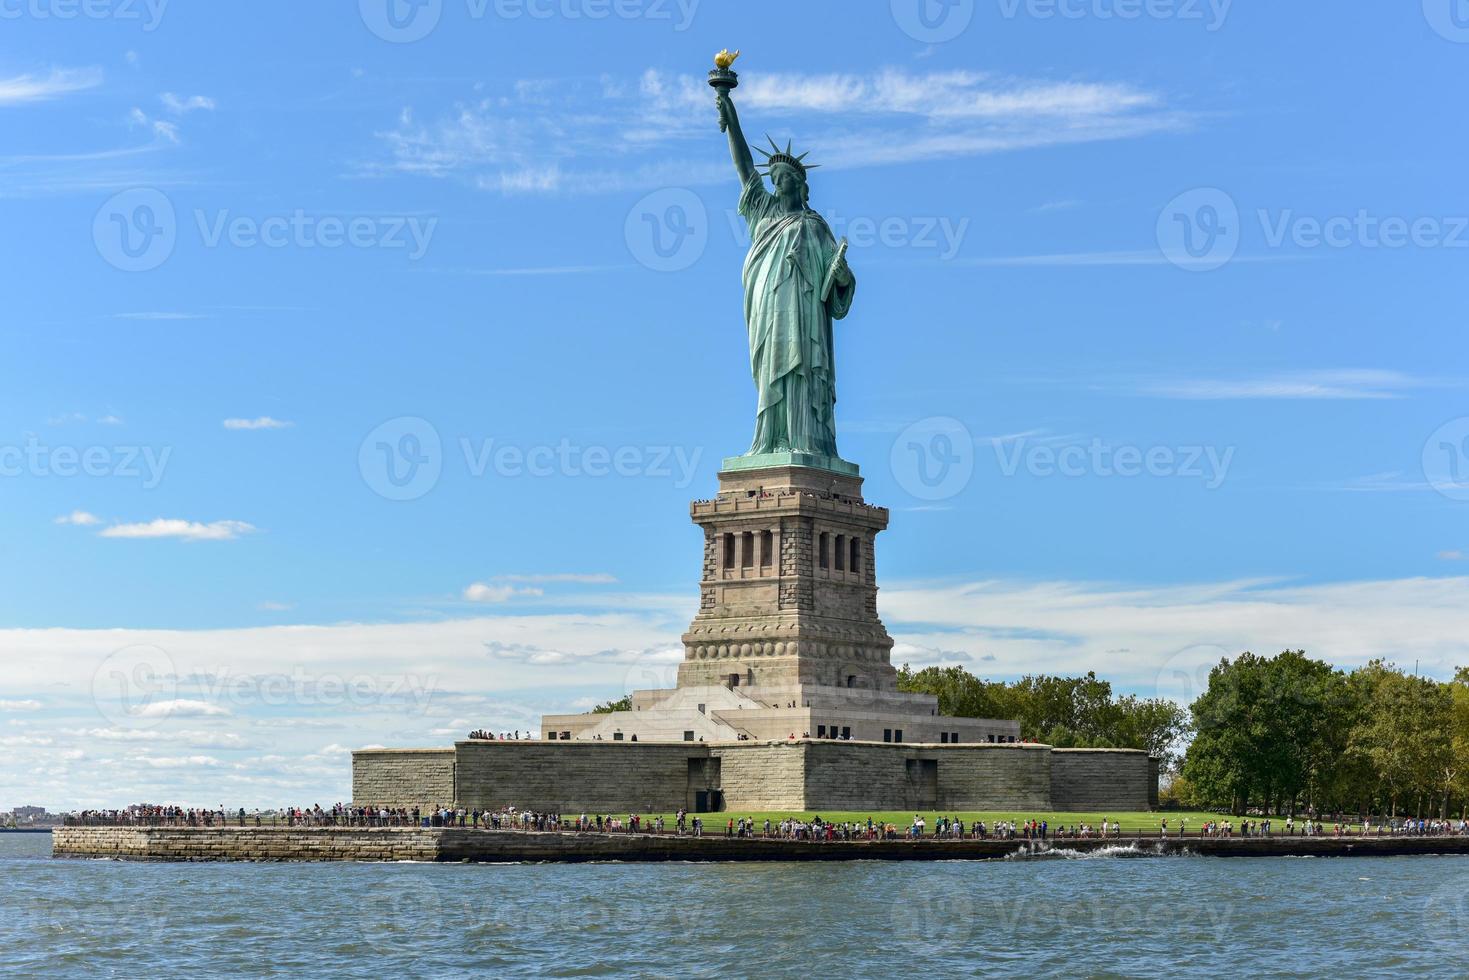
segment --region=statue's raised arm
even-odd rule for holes
[[[715,56],[716,69],[710,73],[710,85],[716,89],[716,106],[718,111],[721,131],[727,134],[733,161],[742,185],[747,184],[756,171],[751,151],[742,131],[736,110],[730,96],[731,90],[738,85],[737,75],[729,68],[738,56],[738,51],[732,53],[725,49]]]

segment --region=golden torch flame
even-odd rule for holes
[[[714,62],[717,68],[727,70],[738,57],[740,53],[738,50],[731,52],[726,48],[714,55]]]

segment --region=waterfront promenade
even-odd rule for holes
[[[1057,840],[948,838],[881,840],[804,840],[774,837],[702,836],[630,832],[494,830],[434,827],[214,827],[66,826],[53,831],[53,856],[154,861],[323,861],[520,862],[809,861],[879,860],[886,861],[978,860],[1080,855],[1219,857],[1469,855],[1469,835],[1303,836],[1151,836],[1094,837]]]

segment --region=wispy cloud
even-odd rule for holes
[[[113,318],[118,319],[145,321],[182,321],[209,318],[208,314],[163,311],[144,311],[140,312],[113,313]]]
[[[150,132],[155,138],[169,143],[176,144],[180,142],[178,125],[173,122],[151,117],[141,109],[135,107],[130,111],[129,118],[132,123]]]
[[[390,171],[462,179],[496,193],[592,193],[677,183],[685,185],[728,179],[728,167],[708,145],[713,109],[704,79],[648,70],[638,79],[556,79],[523,81],[496,95],[460,103],[424,122],[413,109],[403,109],[395,126],[379,134],[389,158],[364,166],[366,173]],[[736,95],[748,137],[797,128],[802,146],[819,158],[830,149],[829,167],[863,167],[986,154],[1069,143],[1131,138],[1190,127],[1190,115],[1168,107],[1162,95],[1124,83],[1035,80],[964,71],[913,71],[886,69],[870,73],[769,73],[748,79]],[[588,101],[595,101],[599,111],[587,112]]]
[[[54,519],[54,523],[61,525],[84,526],[92,526],[101,523],[101,519],[91,513],[81,510],[75,510],[69,514],[59,516]]]
[[[602,572],[594,573],[548,573],[510,574],[495,576],[495,581],[534,583],[569,583],[592,584],[615,584],[618,580],[613,574]]]
[[[531,587],[519,587],[508,584],[496,584],[477,582],[465,588],[462,596],[466,601],[485,603],[502,603],[518,597],[537,597],[544,594],[542,589]]]
[[[183,717],[199,717],[226,716],[230,714],[229,708],[207,701],[192,699],[171,699],[158,701],[137,707],[129,713],[136,717],[149,719]]]
[[[17,105],[50,100],[64,95],[97,87],[103,82],[103,74],[100,68],[93,67],[80,69],[55,69],[44,77],[31,74],[20,75],[9,78],[0,78],[0,105]]]
[[[223,427],[229,430],[242,430],[246,431],[278,429],[293,427],[294,423],[290,421],[276,419],[267,415],[255,418],[228,418],[222,421]]]
[[[1433,381],[1390,370],[1358,369],[1354,370],[1316,370],[1276,374],[1250,378],[1156,380],[1143,382],[1138,387],[1138,393],[1156,397],[1191,400],[1299,399],[1348,400],[1401,398],[1410,390],[1437,384]]]
[[[224,520],[207,523],[194,522],[180,519],[169,519],[159,518],[149,522],[116,524],[100,532],[100,537],[127,539],[146,539],[169,538],[195,541],[214,540],[232,540],[257,529],[244,521]]]
[[[210,97],[199,95],[181,97],[171,92],[163,92],[159,97],[165,108],[171,113],[177,115],[184,115],[192,111],[199,110],[213,111],[216,107],[215,101]]]
[[[579,608],[542,613],[498,606],[489,615],[406,623],[350,623],[205,630],[0,629],[6,669],[0,676],[0,698],[45,703],[26,712],[0,759],[0,786],[26,786],[36,802],[68,806],[104,806],[139,797],[250,806],[290,799],[341,799],[350,794],[350,770],[341,750],[366,741],[397,746],[446,744],[434,731],[526,729],[540,713],[606,700],[630,689],[672,686],[682,653],[679,637],[689,617],[688,595],[663,596],[597,590]],[[1211,665],[1247,649],[1263,653],[1298,647],[1340,666],[1357,666],[1375,657],[1421,662],[1425,674],[1445,678],[1469,658],[1462,613],[1469,600],[1469,577],[1306,584],[1260,579],[1165,586],[1067,581],[889,581],[880,599],[899,663],[961,663],[989,678],[1014,678],[1043,667],[1049,673],[1099,672],[1121,691],[1180,697],[1201,691]],[[171,660],[147,718],[135,715],[139,691],[112,699],[95,684],[112,650],[155,646]],[[321,698],[325,679],[368,678],[374,691],[408,689],[414,696],[363,703]],[[286,703],[256,697],[264,680],[300,678]],[[155,765],[142,758],[184,758],[204,750],[222,766]],[[93,738],[99,707],[114,723]],[[70,767],[64,753],[80,749],[87,763]],[[239,741],[262,746],[255,755],[242,752]]]
[[[39,710],[42,706],[40,701],[32,699],[20,699],[18,700],[0,700],[0,710],[11,711],[34,711]]]

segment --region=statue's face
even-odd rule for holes
[[[796,169],[786,164],[778,164],[771,170],[771,178],[776,196],[785,204],[799,206],[804,203],[805,193],[805,181]]]

